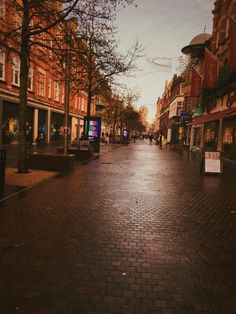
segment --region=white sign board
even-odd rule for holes
[[[87,140],[81,140],[80,145],[80,150],[88,150],[89,148],[89,141]]]
[[[214,173],[221,173],[221,153],[219,152],[205,152],[205,172]]]

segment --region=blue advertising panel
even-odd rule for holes
[[[89,141],[95,152],[99,152],[100,148],[100,143],[101,125],[101,117],[91,116],[89,117],[85,117],[84,120],[84,133],[85,135],[88,134],[88,137]]]
[[[92,116],[90,117],[85,117],[84,120],[85,121],[84,126],[84,133],[87,134],[87,129],[88,127],[88,132],[89,140],[91,141],[100,140],[101,124],[101,118],[99,117]]]

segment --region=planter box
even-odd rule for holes
[[[72,154],[77,155],[79,150],[79,146],[69,146],[67,152],[68,154]],[[64,152],[64,148],[62,147],[58,147],[57,149],[57,153],[59,154],[63,154]]]
[[[74,167],[74,163],[75,155],[71,154],[66,155],[45,153],[46,154],[38,153],[31,153],[29,154],[28,155],[28,167],[32,169],[38,169],[58,171],[72,171]]]

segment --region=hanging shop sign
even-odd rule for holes
[[[203,112],[201,107],[196,107],[195,109],[194,107],[194,112],[193,117],[195,118],[200,116],[204,113]]]
[[[227,97],[226,103],[227,107],[232,107],[235,102],[236,104],[236,93],[234,90],[233,92],[228,94]]]

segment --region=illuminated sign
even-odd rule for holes
[[[89,141],[95,141],[96,139],[100,140],[101,123],[101,119],[98,117],[85,117],[85,122],[84,126],[85,128],[84,130],[86,135],[86,133],[88,127],[88,131]]]

